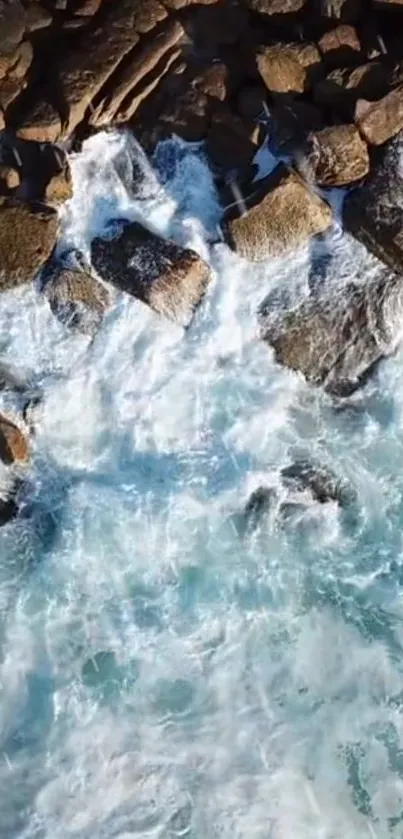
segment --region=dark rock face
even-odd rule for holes
[[[278,362],[301,374],[312,384],[323,385],[328,392],[341,397],[349,395],[365,383],[379,361],[393,353],[399,344],[401,335],[401,316],[403,309],[403,283],[401,277],[381,269],[375,278],[361,285],[350,283],[337,290],[314,293],[298,304],[286,299],[280,303],[271,296],[265,300],[260,313],[261,336],[273,349]]]
[[[311,236],[323,232],[330,226],[332,219],[332,212],[329,205],[309,189],[301,178],[294,172],[281,165],[266,178],[256,184],[250,195],[243,196],[243,206],[236,205],[228,210],[225,219],[225,229],[230,246],[243,257],[252,261],[262,261],[272,256],[276,256],[303,245]]]
[[[369,172],[370,164],[367,146],[360,136],[354,125],[338,125],[315,132],[311,132],[308,138],[305,158],[301,166],[301,171],[312,175],[318,184],[325,187],[332,186],[342,187],[358,181],[365,177]]]
[[[340,479],[324,466],[317,464],[305,459],[301,459],[289,465],[282,470],[281,475],[284,485],[290,490],[303,492],[308,490],[314,499],[322,504],[330,501],[334,501],[342,508],[346,507],[354,501],[356,496],[354,490],[347,482]]]
[[[403,174],[401,164],[402,137],[400,136],[388,144],[383,151],[379,160],[364,186],[350,194],[345,201],[343,219],[345,228],[351,233],[381,260],[397,272],[403,272]]]
[[[110,301],[107,289],[91,275],[89,271],[75,267],[70,267],[57,263],[46,272],[46,281],[44,287],[44,293],[49,302],[50,307],[55,316],[63,323],[84,333],[93,334],[97,329],[102,321]]]
[[[0,459],[7,465],[17,462],[24,463],[28,460],[29,454],[27,439],[19,427],[8,417],[0,413]]]
[[[27,282],[31,281],[48,259],[55,245],[58,226],[58,217],[55,211],[44,204],[31,204],[12,198],[0,198],[0,290],[5,290]]]
[[[154,234],[137,223],[129,223],[112,240],[97,238],[93,240],[91,248],[91,258],[93,266],[101,278],[149,305],[155,311],[183,326],[189,325],[196,307],[200,303],[210,279],[210,270],[206,263],[193,251],[181,247]]]

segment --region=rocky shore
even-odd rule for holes
[[[403,240],[403,168],[400,161],[403,126],[403,4],[386,0],[221,0],[193,3],[189,0],[0,0],[0,292],[38,279],[53,312],[71,327],[93,333],[110,304],[108,286],[115,286],[186,328],[211,281],[209,267],[198,255],[124,219],[116,220],[113,237],[93,239],[90,261],[78,252],[55,257],[59,223],[58,208],[73,195],[68,154],[79,149],[84,139],[103,128],[116,127],[131,129],[148,154],[161,140],[175,135],[202,144],[223,202],[222,237],[242,258],[254,262],[278,257],[331,230],[336,204],[328,190],[345,191],[343,227],[379,259],[379,270],[360,286],[348,283],[341,298],[335,300],[325,276],[303,301],[267,298],[259,315],[261,336],[274,350],[277,360],[338,397],[347,396],[363,383],[379,361],[397,348],[401,331]],[[0,416],[0,458],[8,465],[29,459],[28,423],[22,419]],[[257,181],[253,158],[263,144],[280,160],[271,173]],[[17,507],[10,495],[0,503],[1,520],[14,515]],[[1,386],[15,388],[10,370]]]

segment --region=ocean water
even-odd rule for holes
[[[169,142],[148,163],[128,135],[107,133],[92,138],[72,161],[75,196],[63,212],[61,248],[88,248],[91,237],[115,217],[140,218],[157,231],[193,248],[212,264],[213,281],[187,332],[118,292],[96,337],[75,334],[55,318],[37,287],[2,295],[0,310],[1,358],[14,365],[29,387],[44,394],[37,411],[27,483],[29,515],[0,531],[0,839],[219,839],[397,839],[403,832],[403,354],[387,360],[364,390],[341,404],[275,363],[270,350],[258,337],[257,311],[268,292],[284,287],[297,296],[306,293],[317,256],[311,246],[285,259],[253,267],[237,258],[219,238],[220,210],[211,175],[200,148]],[[353,510],[340,510],[335,503],[319,504],[307,494],[295,496],[282,484],[280,470],[302,455],[319,462],[348,482],[357,494]],[[336,225],[320,245],[336,295],[351,277],[363,281],[380,267]],[[243,533],[236,523],[252,491],[261,485],[276,488],[277,500],[252,530]],[[0,408],[18,411],[17,398],[2,392]]]

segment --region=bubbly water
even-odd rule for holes
[[[403,836],[403,553],[403,356],[388,360],[365,389],[342,405],[278,365],[258,335],[256,311],[268,292],[278,287],[304,290],[312,271],[312,246],[284,260],[253,267],[233,255],[219,238],[220,211],[210,172],[199,148],[169,142],[159,148],[151,167],[139,154],[131,137],[109,133],[92,138],[73,160],[74,197],[62,216],[63,247],[88,248],[90,238],[116,216],[143,219],[151,228],[197,250],[213,267],[213,280],[189,330],[183,330],[118,292],[96,337],[76,335],[54,317],[39,290],[28,287],[1,297],[1,353],[44,398],[36,416],[28,478],[33,514],[0,530],[1,665],[0,670],[0,839],[137,839],[141,837],[208,839],[368,839]],[[235,523],[251,492],[260,485],[277,487],[280,499],[292,501],[280,483],[280,470],[301,454],[317,460],[351,483],[358,495],[354,515],[304,496],[288,516],[275,505],[253,531],[242,536]],[[353,276],[365,279],[377,264],[335,227],[326,245],[335,287]],[[131,155],[137,158],[138,189],[131,191]],[[2,409],[18,410],[10,395],[1,394]]]

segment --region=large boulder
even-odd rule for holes
[[[311,174],[319,185],[325,187],[340,187],[349,185],[362,179],[368,174],[370,166],[367,146],[360,136],[354,125],[337,125],[310,133],[307,142],[307,151],[301,165],[302,171]]]
[[[381,156],[364,185],[347,196],[344,205],[343,219],[345,228],[351,233],[381,260],[397,272],[403,272],[403,177],[401,158],[403,147],[403,134],[386,146],[381,152]]]
[[[154,311],[165,316],[184,327],[190,324],[193,314],[204,294],[210,279],[210,268],[193,250],[183,248],[158,236],[136,222],[123,225],[112,239],[96,238],[91,245],[91,258],[93,266],[101,278],[149,305]]]
[[[403,128],[403,85],[401,85],[390,92],[380,100],[375,102],[361,101],[357,102],[355,117],[355,121],[360,132],[367,142],[376,146],[381,145],[398,134]]]
[[[70,263],[56,262],[47,270],[43,289],[53,314],[63,323],[84,333],[93,334],[101,323],[110,302],[110,296],[107,289],[91,275],[91,273],[79,264],[79,260],[70,260]]]
[[[287,44],[279,43],[275,45],[261,47],[257,57],[257,66],[261,77],[269,91],[273,94],[302,94],[310,90],[315,81],[322,75],[322,60],[317,48],[313,43],[293,43]]]
[[[403,307],[403,282],[401,277],[381,267],[362,284],[349,282],[341,288],[332,288],[331,282],[321,291],[316,290],[298,302],[286,294],[282,297],[273,294],[266,298],[260,312],[261,336],[274,350],[276,360],[292,370],[300,372],[310,384],[323,385],[328,392],[341,397],[348,396],[365,383],[380,360],[393,353],[400,342]]]
[[[228,208],[224,218],[224,226],[227,239],[231,247],[240,255],[251,261],[262,261],[273,256],[278,256],[302,245],[312,236],[325,231],[332,224],[332,212],[330,206],[316,194],[312,192],[297,173],[280,164],[271,174],[253,186],[250,194],[241,196],[243,200]]]
[[[58,217],[56,211],[44,204],[38,203],[28,203],[17,199],[2,197],[0,201],[0,291],[31,281],[47,260],[55,245],[58,227]]]
[[[14,463],[23,463],[27,462],[29,455],[29,451],[27,439],[19,427],[11,420],[3,414],[0,413],[0,459],[7,465]]]

